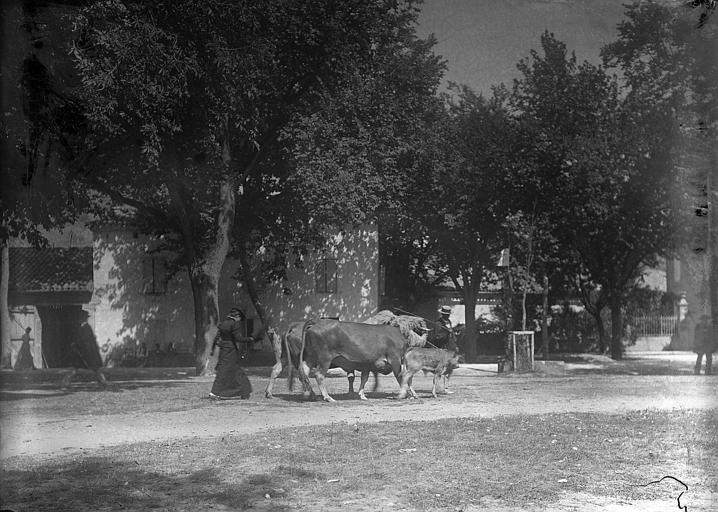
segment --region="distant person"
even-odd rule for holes
[[[455,336],[452,323],[450,319],[451,311],[451,307],[444,305],[437,311],[440,313],[440,317],[436,320],[432,340],[432,344],[439,348],[450,350],[454,350],[456,347]]]
[[[13,367],[14,370],[32,370],[36,369],[34,363],[31,352],[31,342],[32,338],[30,336],[31,328],[27,327],[24,334],[21,336],[22,342],[15,364]]]
[[[209,397],[215,399],[247,399],[251,395],[252,389],[251,384],[245,372],[240,366],[240,361],[246,353],[248,344],[256,340],[246,334],[245,314],[239,308],[232,308],[226,319],[219,323],[218,330],[211,352],[213,355],[215,347],[219,346],[219,352],[217,364],[215,368],[215,379]]]
[[[447,305],[442,305],[438,311],[440,316],[436,321],[431,344],[438,348],[453,351],[457,350],[456,336],[453,330],[453,326],[450,317],[452,311],[451,307]],[[448,387],[447,378],[443,377],[444,393],[449,394],[454,394]]]
[[[81,324],[75,340],[71,342],[70,347],[76,358],[81,364],[81,366],[94,372],[97,382],[104,388],[107,384],[106,378],[101,370],[103,364],[96,336],[92,328],[88,323],[89,313],[82,310]],[[66,388],[77,373],[77,367],[74,367],[70,374],[66,375],[63,380],[63,384]]]
[[[146,343],[142,342],[139,346],[136,356],[137,361],[139,366],[144,367],[148,361],[149,355]]]
[[[695,328],[694,339],[694,345],[693,349],[697,356],[694,372],[698,376],[700,373],[704,354],[706,359],[705,368],[705,375],[711,375],[712,371],[712,355],[718,348],[718,342],[713,335],[713,331],[711,321],[709,316],[704,314],[700,318]]]

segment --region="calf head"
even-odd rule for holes
[[[453,354],[451,358],[451,363],[455,365],[454,367],[458,366],[460,364],[464,364],[465,362],[465,357],[463,353],[460,353],[460,348],[456,347],[453,352]]]

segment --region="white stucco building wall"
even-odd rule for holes
[[[147,289],[153,275],[149,261],[155,259],[155,278],[161,275],[164,257],[161,253],[152,253],[152,242],[123,229],[106,229],[96,233],[93,247],[95,257],[93,298],[89,307],[93,313],[93,323],[103,357],[107,360],[114,360],[126,349],[136,348],[143,342],[149,351],[159,345],[163,351],[172,342],[178,351],[191,352],[194,338],[194,308],[190,285],[184,269],[180,268],[163,286],[155,282],[156,290]],[[324,250],[315,252],[304,258],[301,268],[289,268],[286,281],[263,284],[260,294],[274,326],[281,331],[290,323],[316,317],[338,317],[344,320],[359,321],[376,313],[378,305],[378,233],[374,225],[332,236]],[[233,277],[238,264],[235,260],[228,260],[223,268],[219,289],[220,316],[224,316],[232,306],[238,306],[258,325],[257,315],[243,284]],[[317,271],[323,269],[330,272],[323,275],[318,290]]]
[[[286,281],[267,284],[261,292],[268,314],[279,329],[284,329],[292,322],[317,317],[336,317],[346,321],[362,321],[377,312],[379,301],[378,231],[373,225],[337,235],[330,238],[325,250],[315,252],[305,258],[301,268],[289,268]],[[220,312],[223,316],[233,305],[241,308],[249,318],[256,318],[256,313],[242,284],[231,277],[237,267],[236,262],[228,261],[225,265],[220,286]],[[336,291],[317,291],[317,265],[322,266],[322,261],[327,261],[330,268],[336,262]]]

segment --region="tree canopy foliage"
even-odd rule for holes
[[[507,233],[502,223],[511,207],[511,197],[507,192],[506,184],[512,181],[512,166],[518,151],[518,129],[507,110],[505,89],[497,89],[488,100],[465,87],[456,87],[454,96],[445,96],[443,111],[435,115],[433,129],[427,135],[423,152],[417,156],[417,180],[411,182],[413,192],[408,196],[407,215],[423,228],[412,232],[418,237],[414,242],[415,254],[425,253],[424,265],[432,270],[432,274],[441,279],[449,279],[461,292],[465,304],[475,304],[480,289],[492,275],[497,256],[507,242]],[[475,317],[469,308],[466,318],[466,339],[472,340],[475,332]],[[476,345],[469,342],[466,346],[467,357],[472,358],[476,353]]]
[[[395,130],[420,108],[421,96],[433,95],[441,69],[440,61],[430,54],[431,42],[418,42],[413,29],[417,11],[413,3],[388,1],[310,2],[233,2],[189,0],[153,3],[108,1],[92,3],[77,16],[73,55],[83,84],[78,93],[84,105],[89,129],[83,144],[91,150],[75,154],[82,180],[117,203],[132,207],[147,232],[166,233],[189,273],[195,298],[196,352],[198,370],[205,362],[217,317],[217,279],[226,255],[233,249],[248,250],[271,239],[291,246],[301,232],[304,244],[314,239],[323,226],[369,221],[383,191],[382,175],[402,153]]]
[[[707,281],[697,284],[706,308],[710,303],[715,326],[718,325],[718,271],[718,214],[715,207],[718,202],[718,143],[718,24],[714,15],[715,3],[707,2],[702,6],[695,2],[687,5],[701,8],[699,17],[694,9],[657,2],[637,2],[627,7],[625,20],[619,24],[617,40],[603,48],[602,55],[605,63],[621,71],[634,92],[652,98],[655,104],[671,109],[680,123],[680,128],[670,145],[677,163],[675,171],[679,178],[673,191],[679,222],[672,238],[672,244],[676,252],[691,264],[696,255],[705,260],[704,266]]]
[[[522,61],[518,66],[524,75],[514,85],[514,106],[534,131],[536,175],[541,186],[537,192],[544,214],[548,215],[566,261],[581,285],[593,283],[601,286],[595,309],[600,311],[603,305],[610,305],[613,315],[612,354],[620,358],[621,336],[621,305],[624,296],[635,283],[643,268],[656,263],[656,257],[667,252],[666,241],[673,231],[671,194],[673,174],[670,145],[676,126],[670,111],[652,102],[653,98],[630,87],[626,88],[603,68],[585,62],[578,65],[575,56],[567,54],[565,45],[546,32],[542,38],[543,55],[532,51],[531,61]]]
[[[437,95],[445,63],[433,53],[434,39],[420,40],[414,32],[419,8],[413,0],[284,1],[230,2],[219,0],[135,1],[97,0],[76,11],[71,53],[80,84],[60,90],[42,64],[28,57],[23,65],[24,119],[22,142],[3,124],[3,142],[16,148],[3,188],[0,240],[19,235],[37,239],[37,226],[58,224],[94,204],[98,214],[112,217],[118,204],[145,233],[159,235],[189,275],[195,303],[195,352],[198,371],[204,368],[218,316],[217,292],[219,273],[228,254],[238,257],[251,294],[254,280],[278,278],[312,246],[320,246],[327,229],[379,221],[385,264],[416,289],[449,279],[462,293],[465,304],[474,304],[481,287],[497,276],[496,261],[501,249],[510,246],[514,257],[510,275],[520,289],[545,292],[571,282],[600,326],[602,310],[609,305],[612,315],[611,353],[621,357],[621,308],[643,268],[697,235],[716,241],[715,205],[718,62],[715,58],[716,23],[706,16],[697,29],[695,12],[651,1],[629,4],[616,41],[602,49],[603,65],[581,62],[551,33],[543,33],[540,48],[518,63],[519,77],[510,89],[498,85],[487,98],[461,85]],[[678,229],[688,210],[698,221],[687,234]],[[467,339],[473,339],[475,319],[467,313]],[[467,357],[472,358],[477,347],[467,344]],[[265,316],[254,292],[258,314]]]
[[[598,322],[606,305],[612,310],[611,346],[614,357],[621,357],[621,308],[626,294],[634,287],[643,270],[670,249],[668,241],[675,227],[671,197],[674,158],[670,143],[677,127],[669,107],[655,103],[653,95],[611,75],[606,67],[578,61],[553,34],[544,33],[539,48],[517,64],[521,75],[510,92],[498,86],[488,100],[465,87],[456,89],[426,146],[435,152],[426,160],[421,177],[434,192],[415,198],[432,256],[429,260],[451,278],[463,292],[465,304],[475,303],[479,287],[489,274],[496,274],[495,262],[502,248],[511,246],[514,251],[511,274],[522,291],[540,291],[561,275],[578,290]],[[467,327],[475,319],[467,315]]]

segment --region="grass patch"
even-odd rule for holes
[[[61,456],[50,461],[24,457],[6,459],[1,473],[0,498],[3,507],[24,510],[245,510],[309,510],[313,509],[396,510],[403,508],[423,510],[449,510],[490,502],[507,506],[542,507],[556,501],[562,493],[584,493],[614,499],[665,499],[666,507],[675,504],[676,493],[664,486],[637,487],[670,474],[686,482],[692,492],[718,493],[718,411],[676,413],[644,411],[617,415],[593,414],[516,415],[492,418],[451,419],[428,422],[392,422],[376,424],[337,424],[303,428],[280,429],[252,435],[137,444],[103,449],[90,456]]]

